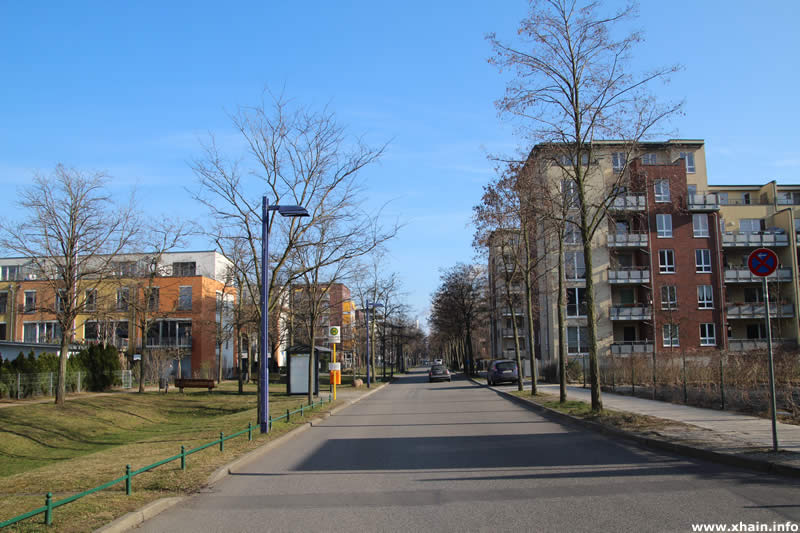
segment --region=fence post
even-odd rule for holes
[[[252,441],[252,426],[251,422],[248,422],[248,441]]]
[[[21,399],[20,393],[21,391],[21,377],[19,371],[17,374],[17,400]]]
[[[77,392],[80,393],[81,391],[81,373],[82,372],[78,371],[77,376]]]
[[[633,354],[631,354],[631,374],[632,378],[631,382],[632,386],[632,396],[635,396],[635,363]]]
[[[129,463],[127,466],[126,464],[126,496],[130,496],[132,492],[131,483],[131,467]]]
[[[53,396],[53,374],[51,371],[49,374],[49,396]]]
[[[290,420],[290,411],[287,407],[286,414],[287,424]]]
[[[181,470],[185,472],[186,466],[186,461],[185,446],[181,444]]]
[[[221,430],[220,435],[220,452],[224,452],[224,434]]]
[[[272,418],[271,414],[268,418],[268,429],[271,430],[272,428]]]

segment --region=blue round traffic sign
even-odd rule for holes
[[[774,272],[778,266],[778,260],[777,256],[772,250],[765,248],[760,248],[755,250],[749,255],[747,263],[752,274],[762,277],[768,276]]]

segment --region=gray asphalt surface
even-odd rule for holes
[[[692,532],[692,524],[743,524],[800,522],[800,482],[643,450],[588,431],[557,424],[500,398],[495,392],[463,380],[431,384],[421,369],[290,440],[208,490],[143,524],[140,530],[156,532],[243,531],[667,531]]]

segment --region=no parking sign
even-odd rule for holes
[[[762,277],[768,276],[776,270],[778,265],[778,259],[776,254],[772,250],[765,248],[760,248],[753,251],[748,257],[748,266],[752,274]]]

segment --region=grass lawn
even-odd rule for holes
[[[152,392],[70,397],[62,409],[50,404],[30,404],[0,409],[0,522],[42,506],[47,492],[51,491],[55,501],[121,477],[128,463],[134,470],[180,453],[181,444],[188,450],[219,438],[219,433],[231,434],[246,428],[249,421],[256,426],[256,385],[246,385],[244,395],[238,394],[236,382],[227,382],[212,393],[189,388],[182,394],[173,389],[167,394]],[[91,531],[153,499],[190,492],[201,487],[216,468],[282,434],[330,405],[327,404],[302,418],[293,414],[291,423],[275,422],[268,438],[254,429],[252,442],[248,442],[247,434],[226,441],[224,453],[214,446],[187,457],[187,471],[182,473],[179,460],[133,477],[133,496],[125,497],[124,482],[54,510],[52,531]],[[270,409],[274,417],[300,407],[306,396],[286,396],[284,385],[271,384]],[[7,528],[11,531],[42,531],[44,514]],[[320,397],[327,400],[328,392],[321,387]]]

